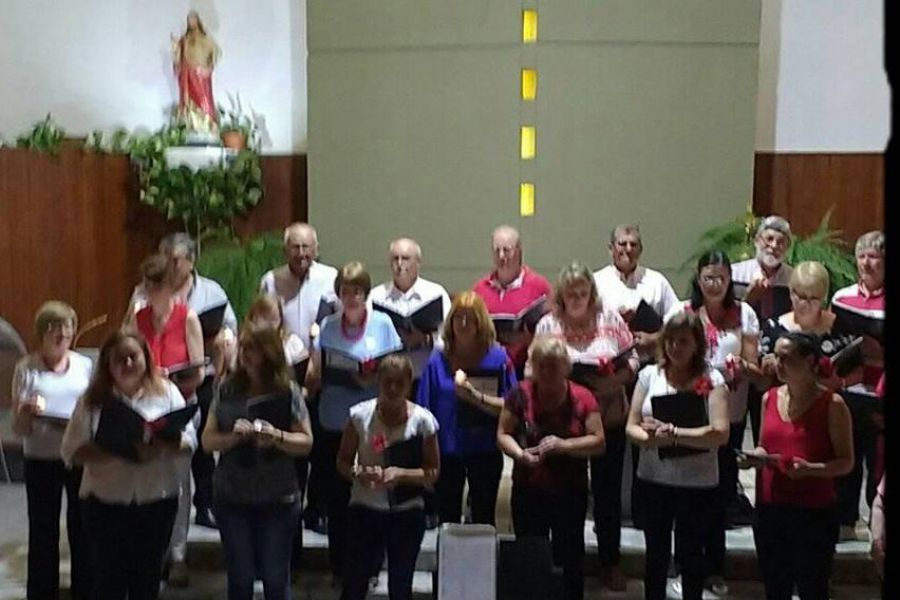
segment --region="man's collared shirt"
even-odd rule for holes
[[[613,265],[609,265],[594,273],[594,279],[603,308],[607,310],[635,310],[642,299],[662,318],[678,303],[678,298],[668,280],[660,272],[638,265],[633,272],[626,276]]]
[[[310,326],[315,323],[322,295],[334,296],[334,282],[337,276],[337,270],[333,267],[313,261],[310,266],[297,294],[293,298],[287,299],[282,298],[285,328],[300,337],[306,347],[311,347],[310,340]],[[259,290],[261,294],[278,296],[276,287],[274,270],[270,270],[262,276]]]
[[[372,289],[368,298],[368,305],[379,304],[397,311],[404,315],[408,315],[438,297],[442,298],[443,315],[445,319],[450,309],[450,298],[445,288],[437,283],[418,277],[413,285],[405,292],[400,291],[392,281],[381,284]],[[413,365],[414,378],[418,379],[428,361],[432,348],[427,346],[415,349],[407,353]],[[441,335],[442,327],[432,334],[433,348],[441,349],[443,345]]]

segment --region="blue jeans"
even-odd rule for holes
[[[265,600],[289,600],[291,596],[290,581],[290,565],[293,540],[300,513],[300,503],[296,501],[289,503],[278,503],[255,506],[219,503],[215,503],[214,511],[224,549],[228,583],[228,600],[251,600],[253,596],[253,585],[256,578],[263,581]]]

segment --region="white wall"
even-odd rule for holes
[[[112,130],[118,127],[154,130],[166,122],[168,108],[177,100],[177,85],[171,70],[170,34],[183,32],[186,14],[191,7],[199,11],[207,30],[223,50],[223,57],[212,78],[216,102],[227,106],[227,92],[240,93],[242,101],[264,116],[269,139],[263,151],[271,154],[306,151],[306,0],[4,0],[0,12],[0,135],[9,143],[49,111],[71,136],[84,135],[95,129]]]
[[[884,31],[884,0],[763,0],[760,46],[758,115],[756,150],[788,152],[880,152],[885,149],[890,129],[890,91],[883,65]]]

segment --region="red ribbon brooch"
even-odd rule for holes
[[[360,370],[362,374],[369,375],[374,373],[377,369],[378,365],[378,361],[370,358],[365,360],[360,363]]]
[[[818,361],[818,367],[819,375],[824,378],[830,378],[834,373],[834,366],[831,360],[825,356],[821,356]]]
[[[603,357],[598,360],[598,370],[601,376],[611,376],[615,374],[616,368],[613,360],[607,357]]]
[[[372,437],[371,445],[374,451],[379,454],[383,453],[386,447],[386,436],[383,434],[378,434]]]

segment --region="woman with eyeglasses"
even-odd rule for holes
[[[820,343],[814,336],[793,332],[781,335],[775,343],[775,365],[777,376],[784,384],[770,389],[763,398],[760,444],[741,458],[740,467],[757,469],[757,517],[754,529],[754,539],[768,600],[790,600],[796,588],[802,600],[829,599],[829,579],[838,531],[835,479],[851,471],[854,463],[851,416],[842,398],[820,383]]]
[[[58,301],[50,301],[42,304],[35,317],[35,331],[40,340],[40,348],[19,361],[14,372],[11,399],[12,429],[23,441],[25,483],[28,519],[27,598],[59,598],[59,544],[61,503],[64,490],[67,502],[66,524],[71,560],[71,597],[75,600],[88,599],[91,590],[90,559],[80,514],[78,497],[82,476],[81,466],[66,467],[61,456],[61,445],[68,415],[61,412],[70,411],[88,386],[92,369],[92,360],[70,349],[77,327],[77,317],[73,307]]]
[[[136,445],[137,463],[109,452],[94,442],[104,407],[121,401],[148,422],[186,406],[183,396],[173,383],[161,377],[153,362],[153,356],[144,338],[135,332],[119,331],[103,342],[90,385],[77,404],[62,440],[61,453],[67,464],[84,465],[80,493],[84,528],[91,548],[93,587],[91,598],[95,600],[157,599],[164,555],[170,540],[178,506],[180,479],[179,459],[189,455],[196,447],[196,431],[189,421],[178,440],[166,441],[154,439]]]
[[[439,521],[443,523],[459,523],[462,518],[463,487],[468,483],[472,523],[494,525],[497,498],[504,460],[496,442],[497,420],[503,405],[503,396],[517,384],[514,366],[505,349],[495,341],[494,327],[482,298],[472,290],[456,294],[446,319],[443,333],[444,349],[433,351],[420,379],[416,403],[426,408],[435,416],[440,426],[438,433],[441,458],[441,469],[435,487]],[[492,379],[492,389],[477,389],[472,382],[476,376],[483,381]]]
[[[741,448],[744,436],[749,383],[751,379],[758,380],[762,375],[758,362],[759,321],[750,304],[736,300],[731,274],[731,262],[723,251],[716,249],[705,253],[699,258],[695,275],[693,279],[691,299],[671,311],[666,319],[682,311],[698,315],[703,325],[707,346],[706,361],[722,374],[729,389],[728,408],[730,427],[729,443],[719,448],[718,467],[720,472],[718,488],[719,498],[715,506],[714,525],[704,547],[707,569],[706,587],[719,595],[727,594],[728,588],[724,580],[725,538],[729,513],[734,513],[738,503],[738,473],[735,451]],[[678,544],[676,535],[676,562],[679,557]]]
[[[761,365],[763,373],[769,378],[769,387],[777,384],[774,349],[775,341],[783,334],[791,332],[800,332],[812,335],[819,341],[821,354],[826,357],[831,357],[844,348],[852,340],[852,336],[842,336],[832,335],[832,328],[836,316],[825,307],[827,300],[830,282],[828,271],[820,262],[806,261],[794,266],[789,285],[792,311],[774,319],[763,322],[760,340]],[[821,383],[834,390],[840,389],[862,381],[862,365],[841,376],[825,368],[821,373]]]

